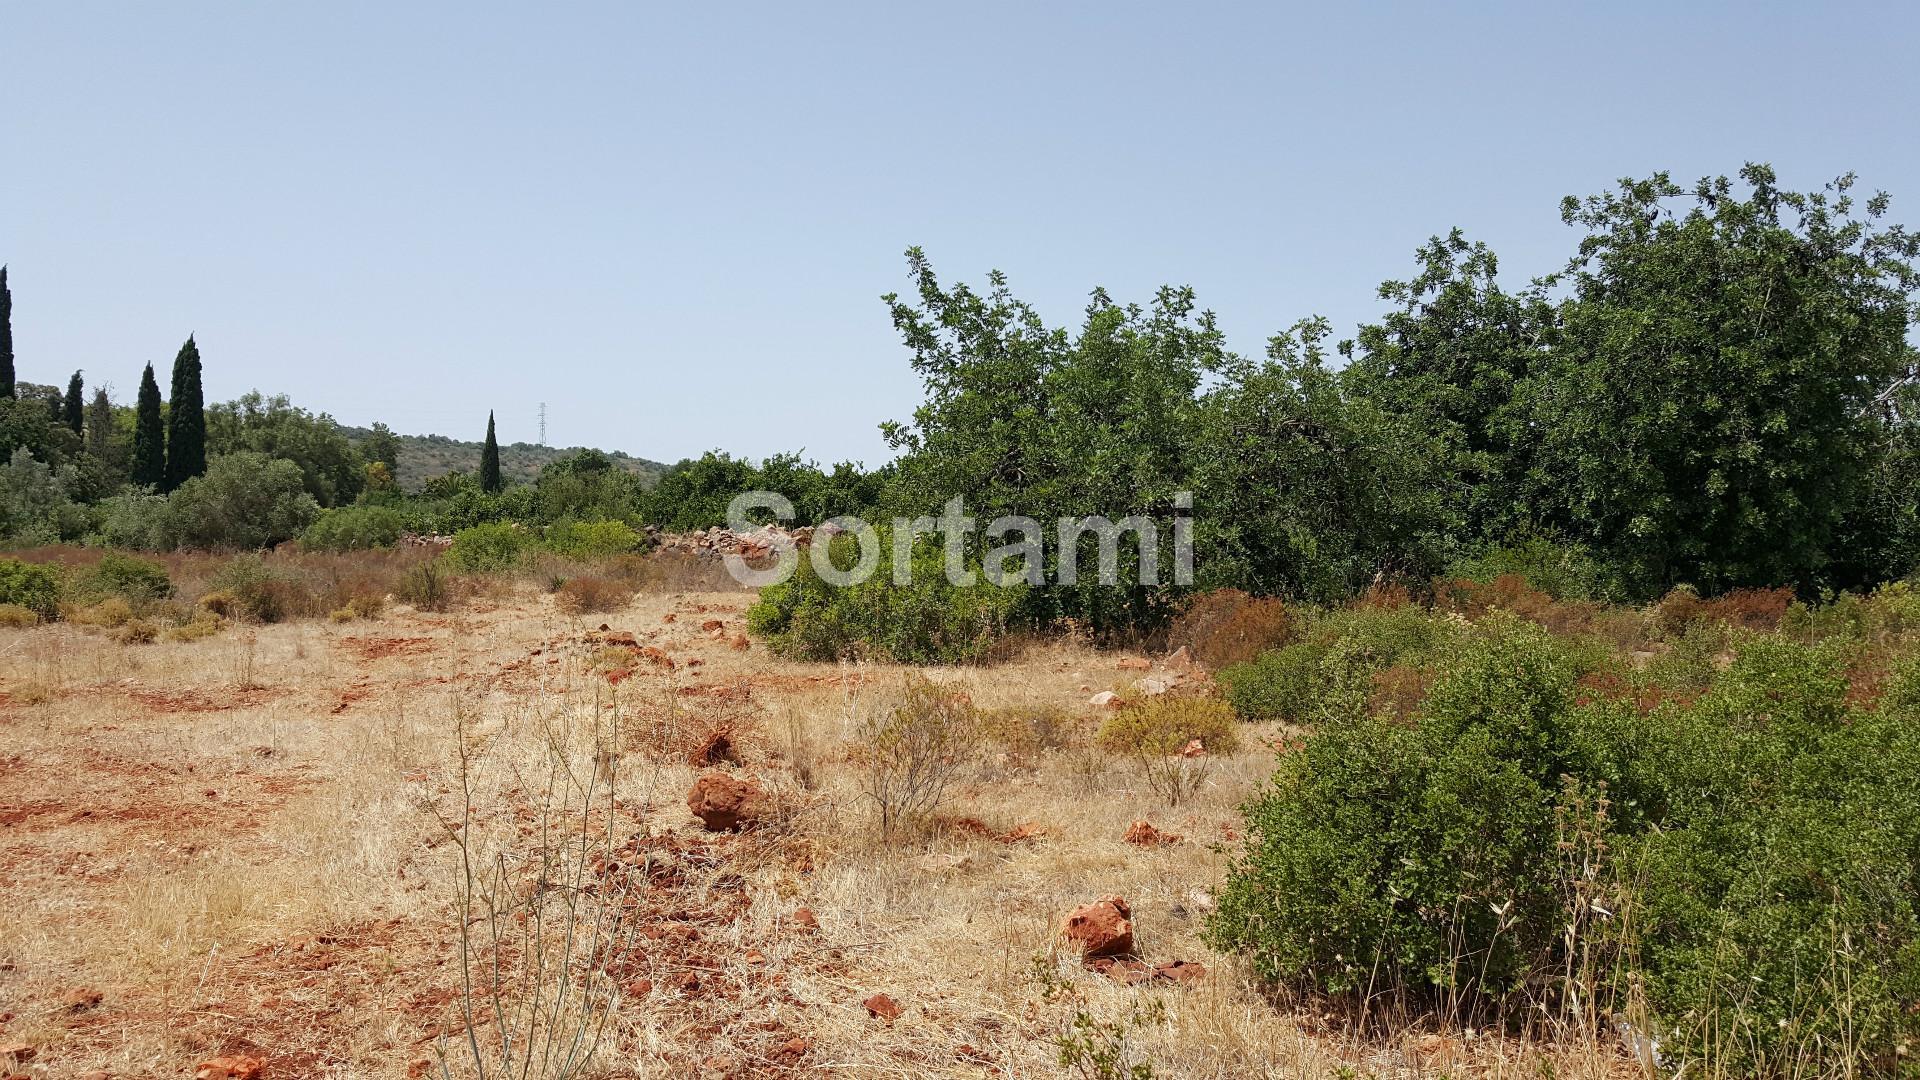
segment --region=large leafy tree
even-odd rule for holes
[[[1330,369],[1322,346],[1329,329],[1324,319],[1308,319],[1271,339],[1264,363],[1234,359],[1222,368],[1222,381],[1203,397],[1195,426],[1192,461],[1200,583],[1330,602],[1346,597],[1383,577],[1430,575],[1443,559],[1459,499],[1459,479],[1452,473],[1444,435],[1429,426],[1427,414],[1394,412],[1364,394],[1348,392],[1341,374]]]
[[[1721,176],[1684,189],[1664,175],[1622,182],[1615,191],[1563,204],[1563,220],[1588,231],[1573,262],[1545,283],[1564,292],[1555,344],[1529,387],[1531,421],[1538,431],[1537,500],[1560,528],[1612,554],[1650,588],[1685,581],[1709,589],[1751,584],[1813,584],[1827,579],[1836,538],[1884,447],[1884,429],[1873,405],[1914,363],[1907,333],[1914,320],[1920,238],[1882,222],[1889,205],[1883,194],[1858,202],[1850,175],[1809,194],[1783,190],[1770,167],[1750,164],[1735,182]]]
[[[1395,306],[1379,323],[1361,326],[1356,342],[1341,347],[1353,359],[1346,372],[1349,387],[1436,437],[1439,445],[1426,449],[1446,454],[1456,478],[1464,533],[1475,540],[1498,540],[1536,527],[1528,486],[1538,430],[1527,412],[1524,389],[1549,352],[1555,335],[1555,310],[1539,286],[1510,292],[1499,284],[1497,256],[1482,243],[1469,243],[1457,228],[1444,238],[1434,237],[1416,253],[1421,271],[1410,280],[1383,283],[1378,295]]]
[[[500,492],[503,487],[498,443],[496,438],[494,414],[490,410],[479,470],[479,481],[482,492],[493,494]]]
[[[189,479],[204,474],[207,468],[205,415],[201,356],[191,335],[177,354],[172,373],[172,388],[167,417],[165,488],[171,491]]]
[[[165,431],[162,414],[162,401],[153,368],[150,363],[144,369],[136,401],[131,477],[133,484],[157,489],[165,486],[166,468]]]
[[[293,462],[301,471],[304,489],[324,508],[352,502],[367,483],[363,455],[329,415],[312,413],[293,405],[285,395],[267,397],[255,390],[234,401],[209,407],[206,417],[208,455],[215,457],[233,452],[250,451]]]

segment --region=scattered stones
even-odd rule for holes
[[[1110,690],[1105,690],[1094,694],[1087,703],[1097,707],[1106,707],[1115,706],[1119,700],[1118,694]]]
[[[1126,843],[1143,846],[1153,846],[1177,844],[1184,840],[1181,835],[1161,831],[1144,818],[1131,823],[1123,837]]]
[[[258,1059],[244,1055],[233,1055],[216,1057],[200,1064],[196,1069],[196,1080],[259,1080],[265,1073],[264,1063]]]
[[[1150,981],[1154,976],[1154,971],[1141,961],[1129,958],[1099,957],[1087,961],[1087,968],[1122,985],[1133,986]]]
[[[1074,909],[1063,922],[1062,933],[1071,942],[1079,947],[1083,957],[1119,956],[1132,953],[1134,945],[1133,927],[1127,902],[1119,896],[1108,896]]]
[[[766,815],[765,793],[758,781],[751,779],[736,779],[723,773],[708,772],[698,778],[687,796],[689,809],[708,831],[734,831],[753,826]]]
[[[878,1018],[890,1025],[904,1013],[904,1008],[891,997],[883,993],[876,993],[865,1000],[863,1004],[871,1017]]]
[[[1207,973],[1206,966],[1198,962],[1177,960],[1164,962],[1154,966],[1153,977],[1158,980],[1168,981],[1184,988],[1196,986],[1203,982]]]

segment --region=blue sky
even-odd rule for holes
[[[974,281],[998,267],[1054,320],[1074,320],[1092,286],[1143,301],[1159,283],[1192,284],[1243,352],[1306,313],[1328,315],[1341,336],[1375,313],[1378,281],[1406,273],[1416,244],[1455,225],[1493,244],[1515,279],[1552,268],[1574,240],[1557,219],[1558,198],[1664,168],[1686,181],[1765,159],[1803,188],[1850,169],[1895,195],[1895,218],[1920,225],[1919,14],[1903,5],[1433,4],[1376,5],[882,4],[125,4],[0,2],[0,260],[11,264],[20,377],[58,383],[77,367],[130,400],[144,362],[163,369],[189,331],[199,336],[211,399],[262,388],[349,422],[477,438],[494,408],[503,440],[534,439],[537,403],[548,403],[550,443],[602,445],[668,461],[717,446],[753,456],[799,447],[821,460],[887,458],[876,424],[909,415],[920,393],[878,295],[905,287],[903,248],[924,245],[944,277]]]

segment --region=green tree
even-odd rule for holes
[[[71,377],[63,400],[62,413],[62,420],[75,435],[81,435],[84,430],[85,409],[82,371],[75,371]]]
[[[377,462],[385,464],[390,474],[397,477],[399,473],[399,460],[401,448],[400,438],[383,422],[375,422],[371,428],[370,434],[361,441],[360,450],[363,457],[370,463]]]
[[[212,457],[246,450],[294,462],[300,468],[305,488],[323,508],[351,503],[366,485],[365,461],[361,451],[328,414],[312,414],[292,404],[285,395],[265,396],[253,390],[232,402],[216,404],[206,410],[206,447]]]
[[[165,486],[170,492],[189,479],[202,474],[207,470],[205,417],[201,358],[194,339],[190,336],[177,354],[172,375],[172,388],[167,417]]]
[[[165,429],[163,425],[161,399],[152,365],[148,364],[144,370],[137,398],[131,478],[135,485],[157,489],[162,488],[166,481]]]
[[[15,363],[11,322],[12,299],[7,279],[7,267],[0,265],[0,398],[10,399],[15,397]]]
[[[479,480],[482,491],[489,494],[499,493],[503,486],[498,445],[496,437],[494,415],[490,410],[485,439],[482,450],[479,472]]]
[[[1615,192],[1563,203],[1562,219],[1587,231],[1576,258],[1547,284],[1565,291],[1555,346],[1529,387],[1531,420],[1539,430],[1538,499],[1560,530],[1621,561],[1650,593],[1686,581],[1709,591],[1741,585],[1818,584],[1827,578],[1834,543],[1885,442],[1872,404],[1914,364],[1908,333],[1915,320],[1920,238],[1882,222],[1889,205],[1884,194],[1856,203],[1851,175],[1810,194],[1782,190],[1769,166],[1748,165],[1737,184],[1722,176],[1683,189],[1664,174],[1622,182]],[[1684,211],[1669,200],[1691,198]]]
[[[101,462],[112,463],[116,455],[114,449],[114,436],[116,432],[115,412],[106,389],[102,387],[97,389],[85,412],[85,451]]]
[[[245,451],[218,457],[204,475],[189,478],[168,497],[167,530],[175,545],[206,549],[259,549],[299,536],[316,519],[320,508],[305,490],[300,469],[294,462]]]

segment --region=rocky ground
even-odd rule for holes
[[[1205,675],[1156,659],[1039,642],[1006,666],[929,673],[980,709],[1054,705],[1066,722],[1041,745],[984,747],[933,826],[883,836],[859,782],[860,726],[896,697],[908,671],[879,665],[810,666],[774,660],[742,633],[746,593],[646,594],[618,614],[563,617],[545,594],[523,589],[442,616],[396,609],[375,620],[231,628],[208,641],[121,645],[67,624],[0,632],[0,1070],[26,1076],[399,1077],[463,1075],[539,1044],[529,1075],[556,1075],[567,1054],[594,1050],[583,1076],[1043,1076],[1075,1071],[1060,1049],[1081,1044],[1172,1076],[1491,1075],[1633,1075],[1612,1048],[1542,1047],[1417,1024],[1363,1035],[1326,1010],[1264,991],[1199,939],[1210,896],[1238,837],[1237,806],[1267,771],[1277,732],[1250,730],[1237,754],[1212,756],[1198,796],[1172,809],[1091,740],[1108,692],[1134,695]],[[610,1016],[580,1004],[614,999]]]

